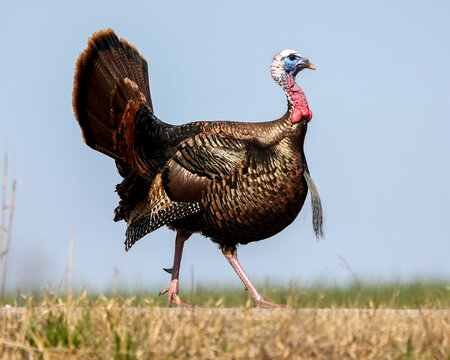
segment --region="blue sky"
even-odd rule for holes
[[[167,284],[170,277],[160,269],[172,265],[174,233],[163,228],[139,241],[128,254],[123,250],[125,224],[111,221],[118,200],[113,188],[120,180],[112,160],[84,145],[72,111],[71,98],[75,61],[93,32],[108,26],[137,47],[149,63],[151,92],[157,117],[174,125],[197,120],[226,120],[259,121],[276,119],[286,111],[285,95],[270,77],[269,68],[274,53],[291,47],[310,59],[318,71],[303,71],[296,79],[307,95],[313,115],[304,146],[309,166],[323,199],[326,217],[326,240],[317,242],[313,236],[310,205],[306,205],[294,223],[275,237],[239,248],[239,257],[249,276],[257,282],[343,283],[352,280],[352,273],[342,265],[342,257],[361,280],[392,281],[434,277],[450,279],[450,124],[450,42],[449,1],[298,1],[284,2],[262,1],[122,2],[100,1],[4,2],[0,16],[1,57],[0,118],[0,151],[10,153],[10,175],[24,181],[18,190],[8,286],[23,288],[45,284],[58,285],[67,265],[70,230],[74,231],[74,282],[99,291],[110,288],[115,267],[119,270],[119,285],[126,288],[156,289]],[[187,242],[181,269],[181,287],[190,285],[193,277],[195,283],[240,286],[239,280],[214,244],[197,234]]]

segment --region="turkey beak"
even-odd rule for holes
[[[307,68],[312,70],[316,70],[316,67],[312,64],[310,63],[308,59],[304,58],[302,59],[303,64],[303,68]]]
[[[298,64],[299,69],[301,70],[307,68],[312,70],[316,70],[316,67],[312,64],[311,64],[307,58],[300,58],[300,60]]]

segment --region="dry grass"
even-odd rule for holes
[[[69,358],[92,359],[450,359],[450,311],[432,309],[410,310],[376,309],[372,303],[372,308],[350,310],[341,308],[321,309],[290,308],[277,310],[258,310],[246,308],[224,309],[197,308],[193,310],[156,308],[152,298],[142,298],[138,307],[134,298],[120,299],[103,297],[89,298],[85,292],[70,301],[66,301],[54,294],[48,294],[37,306],[30,298],[26,307],[0,308],[0,359],[65,359]]]

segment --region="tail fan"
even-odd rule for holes
[[[80,54],[76,66],[73,95],[73,107],[76,118],[82,130],[83,136],[87,145],[117,160],[127,163],[134,161],[128,157],[133,156],[134,128],[135,124],[134,119],[138,110],[144,105],[152,109],[148,78],[148,68],[146,60],[133,46],[122,39],[118,39],[112,29],[95,32],[88,42],[88,46],[84,52]]]
[[[115,159],[120,175],[125,179],[116,187],[121,200],[115,211],[115,221],[129,218],[131,212],[139,201],[146,197],[150,185],[147,180],[152,177],[153,172],[141,157],[137,154],[135,136],[137,122],[144,112],[145,121],[154,121],[149,82],[147,62],[134,46],[122,39],[119,40],[111,28],[97,32],[89,39],[87,48],[81,53],[77,61],[74,81],[73,100],[73,107],[76,118],[81,128],[84,140],[87,145]]]

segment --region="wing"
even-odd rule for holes
[[[181,142],[177,147],[177,151],[174,155],[168,162],[162,173],[164,187],[168,195],[172,200],[182,202],[195,202],[201,200],[202,193],[207,187],[212,185],[213,181],[222,179],[236,171],[239,165],[246,161],[246,155],[251,145],[249,142],[218,134],[208,134],[202,133]]]
[[[201,133],[197,135],[186,137],[186,133],[191,132],[193,124],[187,124],[180,127],[173,128],[174,133],[168,132],[167,138],[173,141],[183,138],[179,144],[174,148],[174,152],[161,171],[156,176],[145,200],[138,203],[130,213],[128,220],[129,225],[127,230],[126,251],[137,241],[145,235],[164,225],[169,225],[178,220],[190,215],[203,211],[202,194],[213,182],[226,177],[234,171],[241,163],[245,162],[247,143],[225,136]]]

